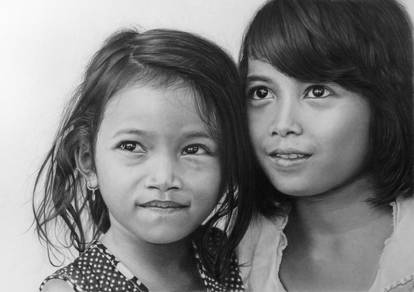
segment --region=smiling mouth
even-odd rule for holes
[[[312,155],[313,154],[311,154],[296,150],[277,150],[270,153],[269,152],[269,156],[276,165],[276,166],[284,169],[301,165],[303,163],[309,159]]]
[[[140,207],[147,208],[161,209],[172,210],[176,210],[183,209],[189,207],[189,205],[187,205],[179,203],[172,201],[154,200],[139,204]]]
[[[273,152],[269,154],[270,157],[275,158],[289,160],[298,160],[310,158],[311,154],[299,153],[285,153]]]

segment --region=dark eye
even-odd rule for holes
[[[124,141],[126,142],[121,142],[119,146],[119,149],[130,152],[135,153],[141,153],[145,152],[144,148],[137,142],[129,141]]]
[[[270,89],[264,86],[258,86],[251,88],[248,92],[248,97],[251,99],[256,100],[260,100],[269,98],[272,96],[271,93]]]
[[[182,154],[185,155],[197,155],[209,153],[208,152],[206,148],[207,147],[197,144],[193,144],[191,145],[185,146],[182,151]]]
[[[313,85],[308,88],[305,93],[305,97],[312,98],[324,98],[330,96],[332,93],[332,91],[322,85]]]

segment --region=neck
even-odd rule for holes
[[[295,198],[293,207],[285,230],[289,243],[284,252],[284,261],[282,261],[281,276],[288,287],[305,287],[297,290],[322,291],[367,291],[375,280],[386,239],[392,234],[392,221],[390,208],[379,208],[370,205],[367,200],[375,195],[368,179],[360,178],[348,184],[331,192],[314,196]]]
[[[311,239],[320,236],[345,235],[376,223],[382,218],[389,218],[390,214],[390,210],[385,208],[377,208],[370,205],[366,200],[374,196],[372,185],[367,178],[359,178],[352,183],[327,193],[306,197],[295,198],[292,214],[289,219],[289,225],[295,228],[289,228],[289,231],[293,232],[298,236]]]
[[[171,265],[178,266],[184,261],[188,259],[191,255],[191,241],[186,239],[180,241],[167,244],[155,244],[132,238],[127,239],[123,236],[119,236],[118,232],[110,229],[101,239],[104,244],[108,247],[110,251],[117,254],[121,257],[120,260],[130,261],[126,259],[131,259],[131,262],[141,265],[144,263],[147,265],[156,267],[157,269],[170,267]]]
[[[198,284],[197,280],[198,276],[193,256],[191,241],[188,237],[176,242],[165,244],[154,244],[141,240],[127,232],[121,228],[114,228],[115,223],[111,220],[112,225],[108,232],[103,236],[101,240],[110,251],[136,276],[151,290],[174,291],[179,291],[184,287],[191,287]]]

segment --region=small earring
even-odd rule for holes
[[[96,197],[96,194],[95,194],[98,189],[98,187],[93,187],[89,186],[89,184],[86,185],[86,186],[88,190],[92,192],[91,199],[93,201],[95,201]]]

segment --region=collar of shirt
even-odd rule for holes
[[[283,230],[287,223],[287,217],[272,220],[262,217],[258,217],[253,220],[250,226],[240,245],[238,252],[243,282],[247,284],[248,291],[275,291],[284,292],[285,290],[278,277],[279,269],[283,251],[287,245],[287,240]],[[379,266],[376,277],[369,291],[369,292],[384,291],[409,291],[404,289],[411,287],[414,289],[414,197],[409,198],[400,198],[395,202],[391,204],[393,208],[393,224],[394,228],[393,233],[384,243],[384,249],[379,262]]]

